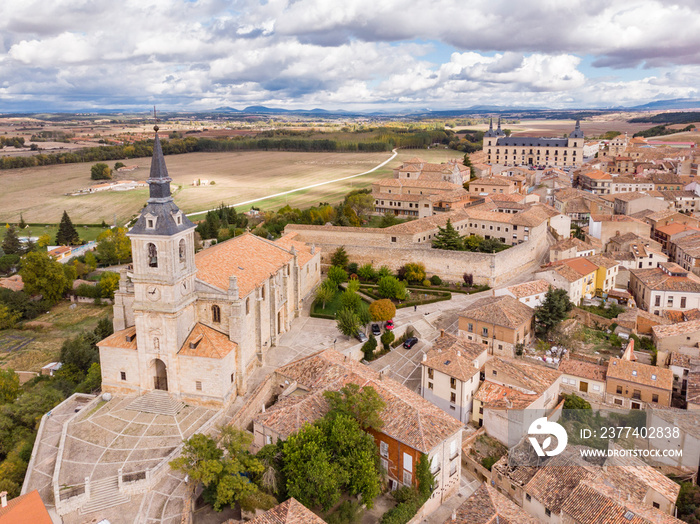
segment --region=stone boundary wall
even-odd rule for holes
[[[274,391],[279,379],[276,373],[272,373],[266,377],[264,381],[256,387],[251,396],[227,424],[242,430],[246,430],[252,423],[254,417],[262,411],[263,406],[267,406],[274,396]]]
[[[486,284],[493,287],[503,284],[538,263],[549,248],[545,232],[527,241],[495,254],[432,249],[429,243],[422,244],[389,244],[383,237],[380,242],[370,229],[362,234],[355,231],[345,233],[320,227],[316,229],[295,229],[293,225],[288,225],[284,232],[297,231],[299,240],[319,246],[322,251],[322,264],[328,265],[332,253],[339,247],[344,247],[351,261],[360,265],[370,263],[377,267],[385,265],[395,272],[406,263],[419,262],[424,264],[428,275],[438,274],[445,281],[462,282],[464,273],[472,273],[475,284]],[[347,228],[353,230],[360,228]]]
[[[601,327],[608,328],[614,323],[618,323],[616,319],[609,319],[581,309],[574,307],[570,314],[570,318],[573,318],[581,322],[588,327],[594,327],[596,323]]]

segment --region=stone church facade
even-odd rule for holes
[[[216,406],[225,404],[246,391],[248,378],[254,369],[265,362],[267,352],[290,327],[292,319],[299,315],[303,300],[320,280],[320,250],[295,239],[293,233],[273,242],[247,233],[195,254],[194,233],[195,226],[176,206],[170,193],[170,181],[157,132],[148,186],[151,198],[128,234],[131,240],[133,263],[129,269],[122,270],[119,289],[115,294],[114,317],[114,334],[99,343],[103,391],[118,394],[142,394],[155,390],[165,390],[176,398],[194,404]]]

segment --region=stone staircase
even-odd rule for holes
[[[81,514],[86,514],[99,511],[129,502],[131,497],[123,494],[119,491],[118,482],[118,477],[108,477],[98,480],[90,482],[90,498],[87,503],[83,505],[80,509]]]
[[[184,408],[185,404],[174,398],[165,391],[155,390],[139,397],[129,404],[125,409],[138,411],[148,413],[174,416]]]
[[[412,326],[417,337],[424,340],[431,341],[435,339],[439,335],[439,331],[431,324],[425,319],[421,318],[411,323]]]

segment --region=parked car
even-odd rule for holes
[[[385,324],[385,329],[390,331],[394,329],[394,325],[393,320],[387,320]]]
[[[355,335],[355,338],[361,342],[365,343],[368,339],[367,335],[363,332],[361,331],[357,331]]]
[[[407,339],[406,339],[403,345],[404,348],[409,349],[413,347],[418,341],[419,340],[415,337],[411,337]]]
[[[371,329],[373,335],[375,336],[379,336],[381,333],[381,329],[379,324],[372,324]]]

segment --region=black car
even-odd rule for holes
[[[411,337],[407,339],[406,339],[403,345],[404,348],[409,349],[413,347],[418,341],[419,340],[415,337]]]
[[[380,324],[372,324],[371,329],[373,335],[375,336],[379,336],[381,333],[381,329],[379,325]]]
[[[367,342],[368,338],[367,335],[363,332],[358,330],[354,335],[356,339],[363,343],[366,342]]]

